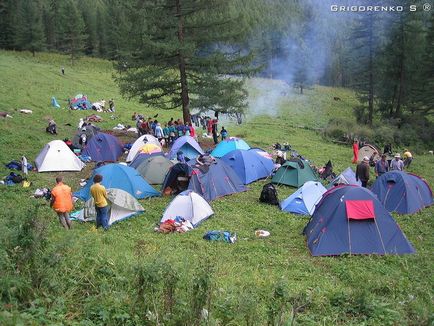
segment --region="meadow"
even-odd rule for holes
[[[222,198],[211,203],[216,214],[189,233],[162,235],[153,231],[171,198],[165,197],[141,200],[145,213],[117,224],[105,232],[88,223],[74,223],[71,231],[63,231],[46,200],[31,197],[36,188],[53,187],[56,174],[30,172],[31,188],[0,186],[0,325],[11,325],[323,325],[431,325],[434,321],[433,304],[433,206],[413,215],[393,215],[418,253],[405,256],[371,256],[311,257],[302,234],[307,218],[282,212],[276,207],[260,204],[258,198],[263,185],[270,180],[262,180],[249,185],[249,191]],[[102,113],[104,121],[98,124],[102,129],[111,130],[117,123],[132,124],[131,116],[134,111],[150,117],[157,114],[160,121],[181,117],[181,111],[157,111],[138,102],[123,100],[113,79],[112,62],[84,57],[73,67],[65,56],[42,53],[33,58],[29,53],[0,51],[0,111],[8,111],[14,117],[0,120],[0,176],[6,176],[10,172],[3,164],[26,155],[31,162],[48,141],[73,137],[79,119],[91,112],[65,110],[67,99],[79,93],[86,94],[92,100],[114,98],[117,110],[114,114]],[[344,116],[352,120],[352,107],[356,104],[355,94],[351,90],[316,86],[301,95],[282,82],[255,78],[247,82],[251,105],[243,124],[224,124],[231,136],[241,136],[252,146],[271,151],[271,144],[287,142],[301,154],[319,166],[331,159],[336,173],[351,165],[351,148],[324,139],[320,131],[332,117]],[[426,178],[430,185],[434,185],[434,156],[417,152],[410,171]],[[207,242],[201,238],[209,230],[226,230],[237,233],[238,241],[234,244]],[[90,163],[81,173],[64,173],[66,183],[77,191],[79,179],[90,176],[92,167]],[[44,131],[50,117],[57,122],[59,135],[55,138]],[[283,200],[296,189],[279,186],[279,199]],[[258,229],[269,230],[271,237],[256,238],[254,232]],[[51,96],[57,97],[62,109],[50,107]],[[17,112],[22,108],[33,109],[33,114],[27,115]],[[60,66],[65,66],[65,77],[60,74]],[[122,137],[124,141],[133,141],[134,137]],[[337,95],[342,101],[333,101]]]

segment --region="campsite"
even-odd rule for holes
[[[215,144],[210,133],[200,125],[196,127],[197,141],[189,135],[180,136],[169,146],[152,135],[141,135],[127,130],[136,127],[132,115],[138,113],[164,123],[185,117],[181,108],[162,109],[127,98],[113,77],[117,74],[112,60],[85,55],[72,61],[70,54],[0,50],[0,109],[12,117],[0,117],[0,179],[23,171],[6,168],[6,164],[25,156],[32,166],[24,183],[0,184],[0,325],[398,325],[431,325],[433,321],[433,216],[434,158],[430,142],[406,143],[397,130],[392,156],[409,148],[415,156],[412,164],[402,172],[388,172],[377,179],[371,166],[369,188],[362,188],[354,173],[352,139],[346,141],[336,130],[345,124],[355,135],[370,139],[380,152],[390,138],[375,138],[374,128],[361,127],[352,109],[360,103],[357,92],[349,87],[327,86],[315,83],[301,90],[278,78],[255,76],[247,78],[248,103],[241,124],[234,115],[219,113],[218,126],[228,131],[229,137]],[[71,230],[63,229],[44,191],[54,187],[57,175],[62,175],[75,198]],[[102,175],[110,207],[108,230],[95,226],[95,202],[90,190],[96,174]],[[263,187],[270,183],[277,190],[278,206],[260,202]],[[116,111],[89,109],[102,99],[115,99]],[[332,163],[334,173],[322,179],[320,169]],[[274,164],[281,150],[289,159],[279,167]],[[57,123],[56,134],[46,132],[47,122],[53,120]],[[78,123],[90,116],[93,125],[84,129]],[[373,144],[358,157],[374,156]],[[213,161],[203,163],[197,157],[209,159],[208,152]],[[45,194],[35,196],[38,189]]]

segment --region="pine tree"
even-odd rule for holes
[[[231,112],[242,111],[246,105],[244,100],[246,96],[242,88],[243,80],[239,78],[229,78],[230,75],[242,75],[248,73],[247,67],[251,60],[251,56],[242,53],[238,46],[244,31],[239,10],[230,5],[230,0],[161,0],[145,2],[143,6],[141,1],[137,2],[131,17],[137,17],[132,26],[139,31],[131,35],[132,52],[128,57],[121,60],[127,63],[119,66],[123,73],[117,78],[123,95],[130,97],[138,97],[140,101],[159,108],[182,108],[184,122],[190,122],[190,107],[214,109],[219,112]]]
[[[15,41],[18,48],[22,50],[27,50],[32,52],[33,56],[35,56],[36,51],[40,51],[44,48],[45,42],[42,21],[41,16],[41,12],[38,1],[21,1],[17,17],[17,29]]]
[[[45,42],[48,50],[53,51],[61,51],[61,40],[63,32],[63,21],[68,17],[63,17],[61,8],[62,6],[62,2],[55,0],[48,0],[43,4],[42,13],[44,29],[46,40]]]
[[[7,49],[14,49],[16,44],[15,38],[16,36],[16,28],[17,30],[16,18],[18,10],[18,2],[15,0],[0,0],[0,48]]]
[[[85,38],[84,31],[84,24],[83,19],[78,10],[75,1],[71,0],[66,0],[62,7],[63,31],[60,48],[62,51],[70,55],[71,62],[73,65],[75,61],[79,58],[83,52],[84,48],[84,42]]]

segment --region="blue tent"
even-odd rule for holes
[[[104,133],[98,133],[89,140],[81,155],[91,156],[92,161],[105,161],[114,162],[118,160],[123,153],[123,146],[121,142],[114,136]]]
[[[361,180],[357,181],[356,179],[355,172],[351,169],[353,168],[349,167],[346,169],[331,182],[330,183],[327,187],[328,189],[336,185],[356,185],[361,186]]]
[[[60,106],[57,101],[55,97],[52,97],[51,100],[51,105],[56,108],[60,108]]]
[[[193,137],[189,136],[183,136],[176,139],[176,140],[173,144],[171,149],[169,153],[169,159],[176,159],[176,155],[178,151],[182,151],[185,157],[189,158],[190,160],[195,158],[199,155],[204,153],[200,146]]]
[[[268,177],[271,173],[274,167],[274,164],[272,160],[260,155],[257,151],[245,150],[235,150],[228,153],[221,158],[227,165],[231,167],[244,184],[248,184],[257,180]]]
[[[327,191],[323,196],[312,217],[304,230],[307,240],[308,248],[313,256],[320,256],[348,254],[406,254],[415,253],[414,249],[390,214],[370,190],[361,187],[348,185],[350,186],[337,186]]]
[[[411,214],[433,204],[432,192],[429,186],[425,180],[416,175],[407,173],[402,171],[391,171],[384,174],[377,179],[373,185],[371,190],[379,199],[389,212],[397,212],[401,214]]]
[[[286,212],[305,215],[312,215],[315,209],[315,205],[321,200],[322,196],[327,190],[321,183],[312,181],[308,181],[301,187],[295,192],[283,201],[280,205],[281,209]]]
[[[160,196],[159,192],[150,186],[135,169],[121,164],[108,164],[94,170],[93,174],[86,185],[73,195],[85,201],[86,201],[91,197],[90,192],[90,188],[93,184],[93,178],[97,173],[103,176],[102,184],[108,189],[111,188],[120,189],[126,191],[137,199],[141,199],[149,197]]]
[[[250,149],[250,146],[243,140],[238,138],[232,137],[219,143],[211,153],[212,156],[219,158],[234,150],[241,149],[246,150]]]
[[[162,188],[164,193],[169,186],[173,190],[186,190],[181,188],[182,185],[179,181],[179,176],[186,180],[187,184],[185,185],[188,189],[192,190],[200,195],[209,202],[219,197],[248,190],[233,170],[222,161],[217,159],[216,161],[208,165],[190,165],[183,163],[179,163],[173,166],[166,177]]]

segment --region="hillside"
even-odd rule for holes
[[[213,201],[214,216],[189,233],[164,235],[153,231],[171,198],[155,198],[141,201],[146,210],[144,214],[115,225],[107,232],[95,229],[92,224],[74,223],[73,231],[67,232],[62,229],[47,202],[30,197],[36,188],[53,187],[56,174],[30,172],[30,179],[33,183],[30,188],[0,186],[0,284],[1,294],[0,323],[4,325],[27,324],[116,325],[290,325],[291,318],[296,324],[353,325],[428,325],[433,322],[432,257],[434,206],[414,215],[393,215],[417,251],[416,255],[404,256],[371,256],[311,257],[301,233],[307,222],[307,218],[281,212],[278,208],[259,204],[258,200],[261,188],[268,181],[260,181],[249,185],[249,191]],[[31,162],[47,142],[55,138],[45,133],[48,117],[54,118],[58,125],[58,139],[71,138],[75,131],[78,119],[89,113],[50,108],[50,98],[55,96],[63,108],[67,98],[81,92],[93,100],[114,98],[117,109],[114,120],[105,112],[100,128],[111,130],[117,123],[130,124],[133,111],[152,116],[158,113],[161,121],[182,117],[178,111],[157,111],[136,102],[122,99],[112,78],[113,72],[111,62],[83,57],[76,66],[70,66],[67,57],[51,54],[38,54],[34,59],[31,54],[0,51],[0,111],[10,112],[14,118],[0,119],[0,175],[5,176],[10,172],[4,164],[25,154]],[[300,153],[320,166],[331,159],[337,174],[351,163],[351,148],[325,141],[314,129],[323,127],[331,117],[344,115],[350,119],[355,99],[352,91],[317,86],[300,95],[282,82],[262,79],[248,81],[250,109],[243,125],[225,124],[231,136],[241,136],[252,146],[269,150],[274,142],[288,142]],[[420,155],[415,158],[410,171],[426,178],[434,186],[434,156]],[[207,230],[227,230],[237,233],[238,241],[234,244],[205,242],[202,237]],[[65,173],[66,182],[75,190],[79,189],[78,180],[89,176],[90,166],[80,173]],[[263,239],[255,238],[254,231],[258,229],[269,230],[272,236]],[[196,323],[203,306],[208,310],[210,320]],[[279,187],[279,198],[284,199],[296,189]],[[21,114],[17,110],[23,108],[34,110],[32,115]],[[60,74],[60,66],[65,66],[65,77]]]

